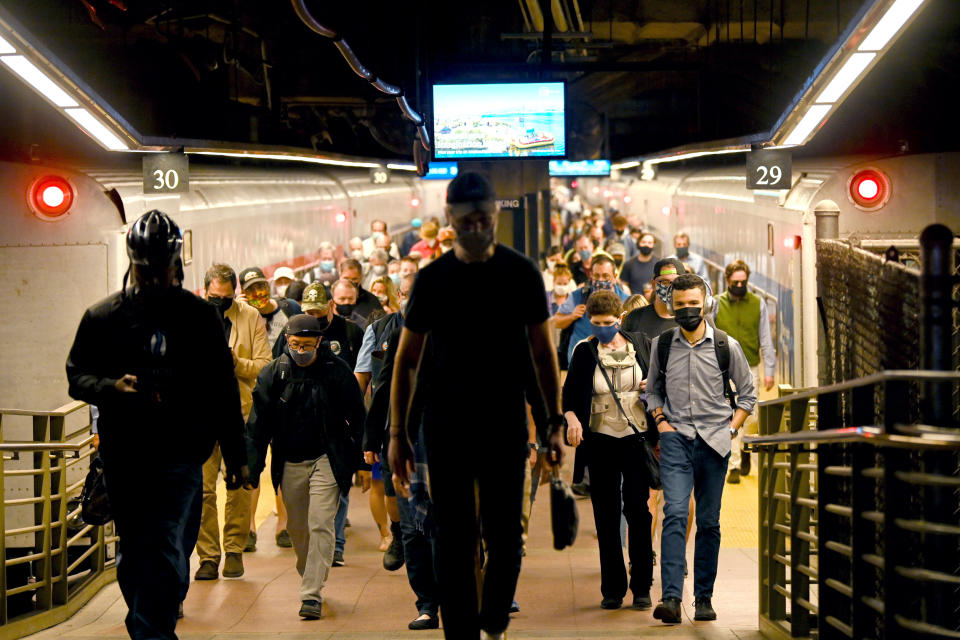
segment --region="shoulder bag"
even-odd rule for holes
[[[81,506],[81,517],[84,523],[90,525],[104,525],[113,519],[111,507],[107,493],[103,475],[103,461],[98,455],[91,458],[89,470],[83,486],[80,498]]]

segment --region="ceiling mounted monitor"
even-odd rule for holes
[[[608,160],[587,160],[579,161],[553,160],[549,162],[549,175],[552,177],[574,177],[597,176],[609,176],[611,171],[611,162]]]
[[[539,82],[533,83],[461,84],[433,85],[433,124],[434,160],[496,159],[500,158],[541,159],[562,158],[566,156],[567,130],[565,112],[565,85],[561,82]]]

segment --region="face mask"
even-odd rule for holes
[[[640,254],[646,257],[647,256],[651,255],[653,251],[653,247],[645,246],[640,246],[639,249]]]
[[[350,251],[350,257],[358,261],[363,259],[363,251],[359,249],[355,250]]]
[[[494,242],[494,229],[492,227],[478,231],[470,231],[459,233],[456,241],[466,252],[472,256],[482,256]]]
[[[391,274],[390,277],[391,281],[393,282],[395,286],[399,287],[401,282],[401,278],[400,274]]]
[[[349,317],[353,312],[356,304],[336,304],[336,308],[337,314],[343,317]]]
[[[378,276],[381,276],[386,273],[387,268],[386,265],[375,265],[371,267],[371,272]]]
[[[278,297],[285,297],[285,294],[287,289],[289,285],[280,285],[276,287],[276,292]]]
[[[567,284],[559,284],[555,285],[554,290],[555,295],[560,296],[566,296],[570,294],[574,291],[576,285],[572,282],[568,282]]]
[[[371,236],[374,241],[380,240],[380,239],[384,237],[384,233],[380,231],[374,231]]]
[[[594,291],[605,290],[612,291],[614,288],[614,284],[612,281],[608,281],[592,280],[592,288]]]
[[[613,341],[614,337],[616,336],[620,328],[618,323],[611,326],[601,326],[591,323],[592,334],[603,344],[607,344]]]
[[[329,273],[333,271],[336,263],[332,260],[322,260],[319,264],[321,271]]]
[[[676,254],[678,258],[683,259],[687,258],[689,255],[689,247],[677,247],[676,250]]]
[[[743,297],[747,290],[746,283],[741,284],[733,284],[728,287],[728,289],[732,295],[738,298]]]
[[[546,266],[548,271],[553,271],[557,263],[555,260],[547,260],[546,262]]]
[[[209,296],[207,301],[217,307],[221,314],[225,313],[233,304],[233,298],[229,297]]]
[[[675,321],[685,330],[691,332],[697,329],[703,320],[701,316],[701,307],[686,307],[675,311]]]
[[[589,250],[582,250],[578,252],[578,254],[582,261],[588,261],[593,253]]]
[[[671,285],[668,283],[655,282],[656,294],[663,304],[669,307],[672,301],[671,296]]]
[[[296,364],[300,366],[307,366],[313,359],[316,354],[316,349],[300,352],[291,348],[288,348],[289,354]]]
[[[247,299],[248,304],[258,310],[265,308],[269,302],[270,299],[269,296],[258,296],[254,297],[249,295],[248,294]]]

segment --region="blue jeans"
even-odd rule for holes
[[[413,519],[413,511],[409,501],[401,496],[397,503],[400,516],[400,529],[409,584],[417,597],[416,606],[419,614],[437,617],[439,608],[439,589],[435,565],[436,537],[429,519],[425,531],[418,530]],[[389,475],[384,481],[390,483]]]
[[[339,502],[339,506],[335,518],[335,551],[344,552],[346,540],[345,527],[348,512],[349,502],[349,492],[341,492]]]
[[[685,565],[686,530],[689,508],[689,497],[692,490],[696,503],[696,531],[694,565],[694,597],[712,597],[716,577],[721,536],[719,521],[722,494],[729,455],[721,456],[698,435],[692,440],[676,432],[661,433],[660,445],[661,453],[660,463],[665,505],[661,546],[661,576],[663,597],[682,597]]]
[[[131,464],[120,455],[115,458],[104,455],[105,481],[118,535],[117,580],[128,609],[125,624],[130,637],[136,640],[176,640],[175,630],[179,605],[189,587],[189,556],[196,541],[202,488],[201,464],[169,464],[146,469]]]

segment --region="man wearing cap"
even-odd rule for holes
[[[491,184],[480,174],[465,171],[448,186],[446,216],[457,235],[453,251],[444,254],[420,271],[411,294],[399,339],[391,389],[389,461],[400,493],[408,492],[413,453],[410,437],[420,426],[406,421],[420,373],[429,390],[425,402],[422,428],[437,526],[437,566],[440,589],[440,611],[446,639],[503,638],[520,570],[522,539],[521,519],[526,459],[529,455],[525,395],[529,371],[534,368],[548,411],[549,433],[541,434],[553,464],[560,464],[562,452],[559,372],[556,353],[552,344],[545,291],[537,267],[527,258],[495,241],[497,205]],[[492,319],[482,311],[481,301],[502,298],[509,282],[509,311]],[[486,550],[486,562],[479,593],[476,579],[478,513]]]
[[[299,304],[286,298],[273,298],[270,294],[270,286],[269,282],[261,269],[257,267],[249,267],[240,272],[239,283],[242,292],[237,301],[244,301],[261,313],[266,325],[268,342],[271,346],[274,357],[278,356],[284,346],[281,337],[287,322],[288,318],[301,312]]]
[[[292,316],[287,326],[284,353],[261,370],[253,396],[253,408],[247,425],[249,458],[254,479],[264,467],[268,444],[272,446],[271,476],[275,487],[281,487],[288,514],[288,529],[297,558],[297,569],[302,578],[300,593],[300,617],[317,620],[322,614],[322,593],[334,555],[334,521],[342,493],[349,492],[352,477],[362,462],[361,443],[365,411],[359,388],[350,368],[321,340],[322,328],[318,319],[306,314]]]
[[[278,298],[286,298],[286,290],[290,283],[297,279],[294,271],[289,267],[283,266],[278,268],[274,271],[273,278],[273,287],[274,295]]]
[[[404,236],[401,242],[400,249],[401,256],[408,256],[412,247],[420,240],[420,236],[419,231],[422,225],[422,222],[420,218],[414,218],[411,222],[411,228]]]
[[[672,303],[670,286],[674,279],[686,272],[682,263],[676,258],[663,258],[656,263],[653,268],[655,291],[653,304],[633,310],[624,319],[622,329],[628,332],[642,332],[650,341],[665,331],[673,329],[677,326],[672,313],[668,305]]]
[[[313,283],[305,289],[301,304],[303,312],[318,319],[321,329],[322,340],[327,343],[332,352],[341,358],[353,369],[356,365],[363,340],[363,330],[355,323],[339,315],[335,311],[336,305],[332,299],[328,299],[325,288],[319,283]]]

